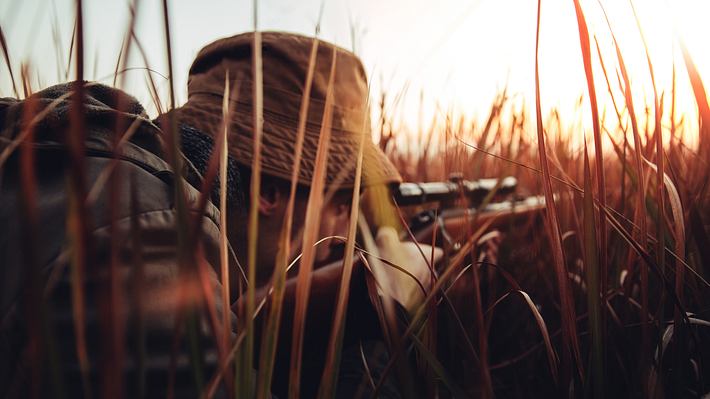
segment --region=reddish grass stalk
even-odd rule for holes
[[[682,40],[679,40],[680,45],[689,78],[695,97],[696,103],[698,107],[700,120],[699,135],[699,143],[701,154],[706,160],[710,154],[710,108],[706,91],[699,73],[690,53]]]
[[[146,342],[145,313],[143,308],[144,298],[144,292],[146,281],[143,257],[143,249],[140,223],[137,216],[138,204],[138,198],[137,187],[135,183],[135,176],[131,174],[128,181],[129,189],[129,206],[131,217],[129,223],[131,242],[133,249],[131,260],[132,272],[130,284],[131,292],[133,296],[131,303],[131,310],[135,317],[134,343],[137,353],[136,366],[136,391],[139,397],[145,397],[146,383],[146,378],[145,374],[146,366]]]
[[[597,97],[591,61],[591,52],[589,34],[585,16],[578,0],[574,0],[574,4],[578,23],[580,43],[583,59],[585,73],[590,100],[590,104],[592,116],[595,151],[595,163],[597,183],[597,188],[600,206],[606,207],[606,184],[602,143],[602,137],[599,119],[599,115]],[[606,220],[600,215],[598,221],[599,225],[599,229],[598,233],[599,237],[598,243],[599,247],[600,273],[603,277],[600,282],[600,290],[602,294],[606,293],[606,277],[608,273],[607,252],[607,233]],[[604,324],[603,317],[599,321]]]
[[[221,363],[226,357],[231,333],[229,291],[228,254],[226,231],[226,213],[220,213],[220,247],[222,291],[223,296],[222,300],[223,312],[221,325],[217,317],[214,297],[215,293],[209,283],[208,276],[208,264],[204,258],[202,249],[198,244],[192,246],[189,256],[189,264],[197,264],[197,271],[203,290],[203,303],[217,347]],[[226,208],[226,191],[227,133],[231,112],[229,105],[229,88],[228,74],[225,78],[225,90],[223,94],[223,131],[225,136],[217,141],[208,161],[208,165],[203,177],[196,208],[193,209],[193,219],[191,223],[190,237],[195,237],[189,241],[199,243],[198,237],[202,234],[202,219],[210,197],[214,183],[219,172],[222,176],[220,183],[220,196],[224,198],[220,204],[220,208]],[[231,388],[232,380],[228,378],[227,385]],[[224,173],[219,171],[224,163]]]
[[[364,141],[368,130],[366,126],[370,119],[364,116],[361,131],[361,135],[356,163],[355,176],[349,222],[348,236],[343,263],[343,268],[331,333],[321,383],[319,388],[318,397],[323,399],[335,397],[341,350],[348,304],[350,282],[352,274],[359,206],[361,180],[362,174]],[[366,107],[369,111],[369,102]]]
[[[112,145],[113,156],[108,171],[110,177],[109,186],[109,210],[110,214],[109,235],[111,236],[108,281],[100,294],[103,299],[103,310],[100,318],[103,334],[108,340],[103,349],[104,353],[102,368],[102,395],[106,398],[123,396],[121,380],[123,371],[124,349],[124,333],[125,327],[123,321],[122,297],[126,295],[122,290],[119,268],[120,237],[115,237],[118,233],[115,223],[119,218],[119,197],[122,190],[122,179],[119,160],[121,153],[121,144],[131,136],[138,126],[136,121],[127,127],[127,119],[122,114],[128,105],[123,97],[119,97],[116,109],[120,112],[116,117]],[[131,18],[129,24],[129,28],[121,48],[121,54],[129,54],[131,43],[131,35],[135,22],[135,0],[131,6]],[[115,68],[125,67],[127,56],[122,58],[120,54]],[[114,75],[114,87],[118,81],[119,87],[123,86],[123,77],[119,80],[117,75]],[[91,190],[87,196],[87,202],[90,202]],[[125,134],[119,133],[125,130]]]
[[[661,123],[662,117],[662,104],[659,106],[659,98],[655,80],[655,76],[646,39],[634,6],[632,0],[629,0],[638,29],[643,43],[654,95],[654,130],[653,137],[655,138],[656,150],[656,161],[657,171],[656,176],[658,213],[656,223],[656,252],[657,262],[662,273],[665,273],[665,214],[664,185],[665,166],[662,136],[662,127]],[[663,301],[662,299],[659,308],[663,308]]]
[[[584,244],[583,248],[584,256],[584,268],[586,280],[589,320],[589,330],[591,334],[592,344],[591,362],[593,372],[592,376],[593,396],[597,398],[604,398],[604,364],[603,329],[600,298],[604,297],[604,292],[600,292],[601,280],[605,279],[606,275],[600,273],[599,260],[599,252],[600,248],[597,244],[597,236],[595,223],[594,204],[591,177],[587,147],[585,141],[584,152],[584,192],[583,206]],[[602,204],[601,198],[599,204],[600,208]]]
[[[12,66],[9,54],[7,43],[3,32],[0,26],[0,44],[2,47],[3,55],[7,65],[15,97],[19,97],[19,95],[16,84],[15,80]]]
[[[257,30],[258,14],[258,2],[255,0],[253,4],[253,12],[254,32],[252,48],[253,100],[254,108],[252,117],[253,129],[253,153],[250,194],[250,206],[248,218],[248,239],[247,256],[248,260],[247,277],[246,304],[243,316],[245,323],[244,327],[246,332],[244,346],[241,352],[241,356],[237,364],[237,387],[236,394],[240,397],[246,397],[252,395],[253,380],[252,375],[254,351],[254,325],[253,318],[255,307],[255,300],[257,256],[259,201],[261,182],[261,155],[263,127],[263,80],[262,57],[262,42],[261,33]]]
[[[170,113],[161,127],[166,137],[167,147],[167,158],[172,169],[178,176],[174,181],[173,193],[176,211],[177,255],[180,277],[189,280],[199,268],[195,252],[196,248],[196,240],[191,240],[189,228],[188,211],[186,202],[184,182],[179,172],[182,171],[181,140],[174,114]],[[181,305],[176,311],[174,334],[174,342],[176,346],[181,334],[180,323],[185,323],[191,355],[190,359],[196,386],[199,392],[202,385],[202,372],[199,360],[197,314],[194,310],[193,303],[189,303],[187,307]],[[168,66],[169,94],[169,109],[175,109],[175,94],[172,51],[169,12],[167,0],[163,0],[162,5],[166,52],[166,61]],[[183,285],[178,293],[181,303],[188,303],[187,290]],[[170,385],[169,390],[174,389]]]
[[[30,122],[31,116],[35,114],[38,103],[37,99],[31,98],[26,101],[22,123],[23,129],[27,132],[20,146],[20,156],[21,210],[25,224],[22,226],[23,242],[23,260],[28,272],[24,284],[25,291],[21,302],[23,311],[34,316],[26,319],[27,334],[26,361],[29,365],[32,384],[29,391],[30,396],[34,398],[40,398],[40,383],[42,379],[44,358],[43,352],[47,349],[43,344],[42,335],[46,320],[42,302],[41,279],[40,271],[35,254],[35,239],[37,235],[38,218],[37,205],[37,191],[35,167],[34,134],[34,127]]]
[[[231,339],[231,309],[230,286],[228,243],[227,206],[227,186],[228,146],[228,142],[230,122],[230,108],[229,110],[230,99],[229,74],[227,70],[225,78],[225,88],[223,98],[223,106],[222,113],[224,126],[220,156],[219,174],[220,178],[219,198],[220,222],[219,252],[220,254],[220,266],[222,289],[222,323],[221,328],[223,329],[221,349],[222,348],[221,354],[223,358],[227,347],[228,349]]]
[[[136,19],[136,9],[138,5],[138,0],[133,0],[129,5],[130,18],[127,32],[125,37],[124,37],[116,64],[113,80],[113,86],[120,88],[123,86],[123,76],[120,81],[118,79],[119,71],[125,70],[128,60],[133,37],[133,33]]]
[[[535,72],[536,104],[536,112],[538,149],[543,177],[543,186],[547,210],[547,222],[550,235],[550,242],[559,292],[561,317],[563,355],[562,360],[563,375],[560,386],[561,392],[568,392],[572,376],[569,373],[574,366],[572,361],[576,362],[578,374],[583,375],[576,326],[575,310],[571,293],[568,286],[568,277],[564,262],[564,256],[559,229],[559,223],[555,204],[545,146],[545,135],[542,123],[539,74],[539,40],[541,5],[542,0],[538,0],[536,39]]]
[[[642,229],[638,238],[641,245],[645,249],[648,235],[648,228],[646,216],[646,175],[642,165],[641,142],[638,125],[634,108],[630,82],[620,49],[615,42],[617,54],[624,83],[624,93],[626,101],[626,105],[631,122],[634,141],[634,155],[637,180],[637,201],[634,218],[635,224],[640,225]],[[641,305],[641,320],[642,326],[641,355],[645,358],[647,349],[649,349],[648,302],[648,269],[645,267],[640,267]]]
[[[156,108],[158,114],[163,115],[163,108],[159,98],[157,86],[153,77],[151,73],[147,73],[147,83],[149,84],[150,94]],[[130,32],[133,38],[145,65],[145,69],[150,72],[155,72],[150,67],[150,66],[146,52],[137,36],[136,37],[135,32]],[[166,79],[170,81],[170,77]]]
[[[621,192],[620,196],[621,208],[621,212],[624,213],[626,202],[626,184],[627,162],[626,158],[627,138],[627,129],[623,122],[623,118],[615,97],[612,90],[611,85],[603,58],[598,41],[595,36],[595,44],[597,52],[609,95],[611,99],[618,122],[618,127],[622,132],[624,140],[624,146],[622,151],[618,152],[621,165]],[[604,277],[604,282],[606,282],[606,277]]]
[[[648,229],[646,217],[646,179],[642,163],[641,142],[629,77],[622,54],[605,10],[602,7],[614,44],[621,74],[619,85],[623,83],[622,90],[624,94],[626,105],[631,123],[634,141],[634,157],[637,180],[637,201],[634,216],[634,223],[641,226],[638,242],[641,248],[645,248],[648,235]],[[647,353],[650,349],[649,342],[648,296],[648,268],[642,265],[639,270],[640,277],[641,303],[640,315],[641,321],[641,348],[640,352],[641,364],[641,373],[645,373],[644,369],[648,358]],[[633,253],[630,249],[629,254],[630,260]]]
[[[260,373],[257,388],[257,398],[266,399],[270,394],[270,388],[271,384],[282,311],[282,305],[285,293],[286,268],[289,260],[294,208],[301,163],[303,145],[305,137],[305,130],[310,100],[310,95],[316,63],[319,42],[316,37],[313,42],[309,59],[309,65],[304,86],[304,90],[299,112],[299,122],[294,149],[294,162],[291,179],[290,191],[284,221],[279,239],[281,244],[277,255],[273,278],[274,289],[268,318],[262,341],[259,366]]]
[[[315,250],[313,246],[317,238],[323,201],[325,178],[331,131],[334,82],[337,60],[337,53],[334,47],[333,52],[330,72],[326,95],[324,112],[318,144],[311,188],[308,200],[304,225],[306,226],[303,237],[302,257],[297,278],[295,312],[293,322],[292,348],[290,362],[289,385],[289,399],[299,398],[300,392],[301,361],[303,353],[303,341],[307,307],[310,290],[312,269],[315,257]]]
[[[86,133],[83,108],[84,96],[84,76],[83,19],[82,0],[76,0],[77,21],[76,40],[76,79],[71,102],[70,119],[70,128],[67,132],[65,139],[68,145],[70,156],[70,191],[69,195],[70,209],[67,222],[70,237],[72,237],[72,304],[77,354],[81,371],[84,393],[86,397],[91,396],[91,389],[89,379],[89,363],[86,339],[85,289],[84,284],[87,265],[90,261],[91,257],[88,217],[89,213],[84,204],[86,195],[85,184],[84,142]]]

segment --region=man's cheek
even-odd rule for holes
[[[327,213],[324,213],[322,216],[320,228],[319,233],[319,240],[326,237],[330,237],[334,235],[335,227],[335,221],[333,217]],[[330,246],[333,244],[331,240],[326,240],[318,245],[316,252],[316,261],[323,261],[329,258],[330,251]]]

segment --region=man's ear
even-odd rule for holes
[[[280,190],[275,186],[271,184],[267,184],[266,186],[262,188],[259,198],[259,213],[265,216],[269,216],[273,215],[276,210],[281,207],[284,198]]]

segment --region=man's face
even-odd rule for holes
[[[324,205],[320,215],[320,221],[317,241],[326,237],[339,236],[346,237],[349,225],[350,204],[352,196],[352,191],[343,190],[335,193],[330,201]],[[291,253],[290,259],[294,259],[297,255],[302,253],[302,239],[305,222],[308,198],[304,195],[297,198],[294,210],[294,221],[292,230]],[[319,244],[316,248],[314,263],[321,263],[327,260],[331,257],[331,252],[333,247],[341,242],[337,240],[329,240]]]
[[[260,199],[257,250],[257,285],[261,286],[271,279],[276,262],[276,258],[280,245],[280,234],[286,215],[288,200],[288,193],[281,187],[276,187],[274,191],[265,186],[264,193]],[[348,231],[350,207],[352,191],[342,190],[334,194],[330,201],[324,205],[321,211],[317,241],[324,237],[339,236],[346,236]],[[303,250],[303,244],[302,240],[305,223],[308,199],[308,190],[298,191],[295,201],[289,255],[289,262],[296,258]],[[238,258],[243,265],[247,266],[248,230],[246,220],[242,214],[238,219],[232,219],[230,230],[230,240],[234,246]],[[340,242],[336,240],[327,240],[317,245],[314,262],[318,264],[330,259],[333,247]],[[237,217],[237,213],[232,213],[233,218]]]

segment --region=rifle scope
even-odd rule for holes
[[[465,180],[459,175],[453,175],[449,181],[437,182],[423,182],[421,183],[409,182],[400,183],[393,191],[394,197],[398,205],[403,206],[419,205],[432,202],[443,201],[452,201],[463,196],[469,200],[472,206],[479,205],[488,194],[495,190],[495,196],[505,196],[514,193],[517,185],[517,178],[508,176],[502,179],[494,178],[484,178],[471,181]]]

